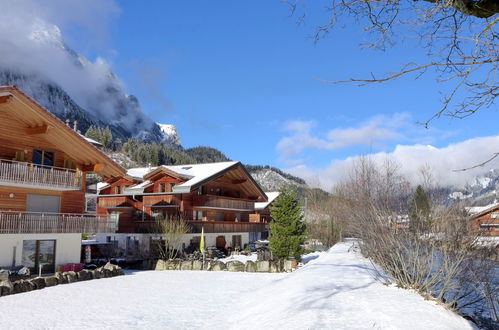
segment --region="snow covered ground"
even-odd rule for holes
[[[249,255],[245,255],[241,254],[237,255],[232,255],[228,257],[219,259],[219,261],[226,263],[230,261],[239,261],[245,263],[248,261],[253,261],[253,262],[257,261],[257,255],[256,253],[252,253]]]
[[[136,272],[126,276],[62,285],[37,291],[0,298],[0,329],[51,329],[55,328],[150,329],[307,329],[473,329],[467,321],[433,302],[426,301],[415,293],[383,285],[372,278],[372,268],[368,261],[351,250],[351,242],[337,244],[329,253],[322,253],[299,270],[289,274],[268,274],[186,271],[156,271]]]

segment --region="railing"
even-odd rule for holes
[[[222,233],[245,232],[264,232],[269,228],[263,223],[236,222],[228,221],[187,221],[191,229],[190,233],[201,233],[202,228],[204,228],[204,233]]]
[[[80,190],[82,186],[82,176],[81,172],[75,170],[48,166],[39,165],[30,163],[13,161],[0,159],[0,182],[3,182],[22,185],[30,185],[41,186],[49,188],[59,188],[71,190]]]
[[[251,202],[238,199],[220,196],[200,195],[194,196],[194,207],[198,206],[201,207],[211,207],[225,209],[232,209],[252,211],[254,210],[254,202]]]
[[[268,224],[262,223],[237,222],[229,221],[206,221],[186,220],[189,227],[189,233],[200,233],[204,227],[204,233],[223,233],[246,232],[263,232],[268,230]],[[130,232],[130,230],[139,233],[150,233],[157,229],[157,221],[135,221],[130,223],[126,228],[120,228],[120,231],[125,232]]]
[[[104,216],[89,214],[53,213],[23,212],[11,211],[0,211],[0,234],[35,233],[87,233],[91,234],[96,233],[116,232],[118,228],[118,223],[111,222],[109,216]]]

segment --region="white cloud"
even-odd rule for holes
[[[0,0],[1,11],[0,28],[0,68],[23,73],[34,81],[39,79],[60,85],[78,105],[92,113],[99,119],[122,126],[134,133],[150,129],[153,122],[143,114],[136,100],[125,95],[122,81],[113,74],[109,62],[99,57],[92,61],[74,52],[66,46],[66,42],[60,28],[79,29],[76,34],[86,40],[99,41],[107,35],[110,22],[121,12],[114,0],[46,0],[42,1],[28,0]],[[54,111],[62,111],[65,109],[50,109]]]
[[[373,147],[377,148],[382,146],[383,142],[392,141],[403,141],[408,139],[401,131],[405,129],[411,125],[410,115],[406,113],[397,113],[390,117],[382,115],[373,117],[355,127],[333,129],[328,131],[323,138],[318,134],[313,134],[312,131],[316,124],[314,121],[289,121],[285,123],[284,130],[290,133],[289,135],[281,139],[276,146],[281,158],[288,162],[288,161],[297,156],[303,151],[308,149],[327,150],[335,150],[360,145]]]
[[[466,171],[454,171],[457,169],[468,168],[492,157],[494,153],[499,152],[499,136],[472,138],[471,139],[439,148],[428,145],[397,145],[392,152],[382,152],[370,154],[370,159],[381,165],[388,157],[399,163],[401,172],[412,184],[419,184],[421,179],[420,174],[421,168],[428,167],[431,171],[436,183],[442,185],[449,185],[462,186],[472,181],[474,177],[498,166],[498,160],[493,161],[482,167]],[[347,177],[353,163],[360,156],[355,156],[340,160],[334,160],[326,167],[316,169],[303,165],[287,169],[286,171],[304,178],[311,184],[328,190],[335,184]]]

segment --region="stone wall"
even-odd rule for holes
[[[124,275],[123,270],[118,266],[109,263],[94,270],[84,270],[77,272],[72,271],[66,272],[57,272],[52,276],[44,277],[40,277],[24,280],[19,280],[11,282],[9,279],[9,273],[5,270],[0,270],[0,296],[21,293],[53,286],[61,284],[66,284],[81,281]]]
[[[242,272],[274,273],[290,272],[296,269],[296,262],[291,260],[271,261],[248,261],[245,263],[238,261],[230,261],[226,263],[219,261],[202,261],[198,260],[192,261],[187,261],[179,259],[173,259],[171,260],[158,260],[155,267],[155,270],[184,270],[207,271],[219,271]]]

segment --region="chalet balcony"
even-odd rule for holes
[[[194,196],[194,203],[193,207],[198,209],[201,208],[209,208],[227,210],[246,211],[250,212],[254,211],[254,202],[251,202],[235,198],[226,197],[222,196],[202,195]]]
[[[78,171],[70,169],[38,165],[25,162],[9,161],[11,160],[0,159],[0,185],[31,187],[58,190],[80,190],[82,187],[82,173]]]
[[[53,213],[21,212],[13,211],[0,211],[0,234],[41,233],[89,233],[87,234],[117,232],[118,223],[111,222],[109,216],[104,216],[89,214]]]
[[[140,209],[142,208],[140,204],[128,196],[120,196],[106,197],[106,195],[101,195],[99,199],[98,200],[98,207],[101,208],[113,209],[134,208]]]
[[[187,221],[189,225],[191,233],[201,233],[202,229],[204,229],[204,233],[223,233],[246,232],[263,232],[268,230],[268,226],[263,223],[237,222],[226,221]]]
[[[200,234],[204,227],[204,233],[226,233],[249,232],[263,232],[268,230],[268,224],[264,223],[237,222],[231,221],[210,221],[186,220],[189,228],[189,233],[194,234]],[[129,232],[148,233],[155,232],[154,228],[157,228],[157,221],[146,220],[148,221],[135,221],[125,228],[120,228],[120,232]]]

